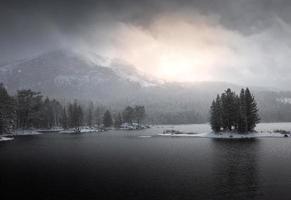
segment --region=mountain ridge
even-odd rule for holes
[[[158,80],[153,80],[138,72],[134,67],[122,62],[111,62],[97,55],[96,59],[89,59],[81,53],[64,50],[52,51],[45,54],[6,65],[0,67],[0,82],[4,83],[10,93],[14,93],[20,89],[31,89],[35,91],[40,91],[44,96],[48,96],[53,98],[70,100],[74,99],[78,99],[82,101],[92,101],[119,110],[126,105],[145,105],[149,116],[155,121],[164,122],[169,122],[163,120],[171,115],[172,121],[185,118],[190,119],[185,122],[206,122],[208,118],[209,106],[211,102],[217,94],[223,92],[225,89],[230,88],[238,93],[242,86],[225,82],[198,82],[190,83],[168,82],[162,82]],[[280,92],[274,90],[256,87],[250,87],[257,99],[261,114],[266,121],[277,121],[277,119],[284,121],[291,120],[291,104],[288,99],[291,98],[291,92],[288,91]],[[102,66],[105,62],[109,66]]]

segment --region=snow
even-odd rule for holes
[[[4,137],[9,136],[7,137],[12,136],[23,136],[34,135],[38,135],[43,133],[37,132],[37,130],[26,130],[18,129],[13,133],[5,134],[1,135]]]
[[[38,135],[43,133],[38,132],[35,130],[26,130],[18,129],[14,132],[16,133],[10,134],[9,135],[17,136],[26,135]]]
[[[98,132],[98,129],[90,128],[83,128],[79,131],[82,133],[87,133]]]
[[[74,133],[92,133],[99,132],[99,130],[94,128],[84,127],[85,128],[81,128],[80,131],[81,132],[79,132],[75,129],[71,128],[73,129],[68,129],[60,131],[60,133],[69,134]]]
[[[258,133],[256,132],[244,134],[240,134],[231,132],[221,133],[208,132],[206,133],[196,133],[198,134],[193,133],[189,134],[190,133],[178,134],[169,134],[171,133],[163,134],[158,134],[158,136],[162,136],[179,137],[187,137],[206,138],[215,138],[220,139],[218,138],[225,139],[238,139],[257,138],[280,138],[284,137],[284,134],[272,132],[260,132]]]
[[[0,137],[0,142],[5,141],[9,141],[15,139],[11,137]]]

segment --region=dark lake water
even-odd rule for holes
[[[56,134],[47,134],[32,136],[19,136],[13,141],[0,143],[0,193],[1,199],[10,199],[15,197],[33,199],[82,199],[132,199],[136,200],[143,199],[224,199],[271,199],[291,199],[291,138],[264,138],[248,140],[220,140],[204,138],[170,137],[138,137],[142,135],[154,135],[169,127],[156,127],[143,131],[112,131],[100,134],[96,133],[80,135]],[[176,126],[175,128],[186,130],[209,131],[208,125]],[[261,130],[276,126],[286,126],[291,128],[290,124],[280,125],[259,125]]]

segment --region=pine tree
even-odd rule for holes
[[[61,124],[62,117],[63,113],[62,114],[63,109],[62,105],[55,99],[54,98],[51,102],[51,106],[53,117],[52,125],[53,127],[60,126]]]
[[[52,103],[49,99],[50,98],[46,98],[43,103],[42,108],[42,113],[44,116],[44,122],[43,127],[46,128],[51,128],[53,126],[54,116],[53,108]]]
[[[93,102],[90,102],[88,109],[87,118],[87,125],[91,128],[93,125],[93,118],[94,106]]]
[[[242,133],[246,133],[248,130],[248,126],[246,113],[246,109],[245,94],[245,90],[243,89],[242,88],[240,93],[239,100],[239,110],[238,127],[238,132]]]
[[[217,95],[217,97],[215,101],[213,101],[210,110],[210,123],[211,127],[214,132],[220,132],[222,126],[221,111],[221,100],[219,95]]]
[[[106,110],[102,107],[98,106],[95,110],[94,114],[96,125],[97,123],[98,128],[100,127],[103,121],[103,115],[105,111]]]
[[[65,130],[66,129],[68,128],[68,119],[67,114],[65,106],[63,109],[62,120],[62,126]]]
[[[127,106],[123,112],[123,120],[128,123],[132,123],[134,118],[134,108],[133,108],[129,106]]]
[[[145,107],[143,106],[135,106],[134,111],[134,115],[133,113],[135,120],[136,118],[137,123],[140,124],[141,120],[143,120],[145,116]]]
[[[84,116],[82,107],[80,106],[82,105],[78,105],[76,111],[75,110],[76,114],[76,120],[77,128],[78,128],[83,125],[83,120]]]
[[[231,131],[233,126],[237,125],[236,124],[237,114],[237,108],[236,97],[235,93],[230,90],[232,89],[228,89],[222,94],[221,98],[222,110],[222,115],[223,129],[226,130]]]
[[[78,129],[83,123],[83,112],[82,108],[78,103],[76,99],[73,104],[70,103],[68,107],[68,115],[69,127],[72,128]]]
[[[70,128],[74,127],[74,113],[73,104],[70,103],[68,106],[68,124],[69,126],[68,127]]]
[[[112,119],[111,114],[108,109],[104,114],[103,119],[103,123],[104,127],[111,127],[113,123]]]
[[[120,127],[122,124],[122,118],[120,113],[117,113],[119,114],[115,117],[114,124],[115,129],[116,128],[120,128]]]
[[[245,108],[247,123],[247,131],[251,132],[252,131],[253,131],[256,126],[256,125],[260,120],[258,113],[257,103],[256,102],[253,96],[248,88],[246,88],[245,93]]]
[[[17,103],[17,127],[22,128],[37,127],[37,124],[39,124],[39,120],[41,116],[42,97],[39,92],[34,92],[30,90],[19,90],[16,97]]]
[[[10,96],[5,88],[1,82],[0,87],[0,134],[12,132],[15,127],[16,114],[15,109],[15,100]]]

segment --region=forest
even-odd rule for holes
[[[144,119],[146,114],[144,106],[135,105],[134,107],[128,106],[121,111],[110,111],[110,109],[103,106],[94,105],[92,101],[87,104],[81,103],[76,100],[72,102],[62,103],[55,99],[51,99],[47,97],[43,97],[40,92],[36,92],[31,90],[18,90],[16,96],[10,96],[3,84],[0,84],[0,134],[11,133],[16,129],[29,129],[33,128],[40,129],[45,129],[60,128],[67,129],[72,128],[77,129],[80,127],[85,126],[99,128],[113,127],[118,128],[124,123],[128,123],[130,124],[135,123],[140,124]]]

